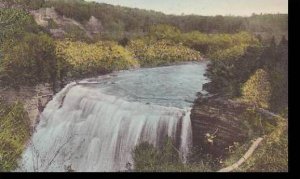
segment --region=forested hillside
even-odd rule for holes
[[[234,33],[242,31],[247,31],[263,37],[264,38],[270,38],[274,35],[278,41],[281,37],[283,35],[287,36],[288,26],[287,24],[288,14],[254,14],[250,17],[228,16],[211,16],[189,15],[178,16],[174,15],[166,15],[160,12],[144,10],[91,2],[86,2],[83,0],[70,1],[66,0],[30,0],[15,0],[11,1],[5,0],[0,0],[10,5],[16,3],[29,10],[35,10],[41,8],[54,7],[58,14],[74,19],[82,24],[86,24],[92,16],[99,20],[102,27],[101,34],[101,38],[112,39],[119,39],[133,37],[142,35],[148,32],[151,26],[158,24],[166,24],[177,27],[184,32],[199,31],[205,33]]]

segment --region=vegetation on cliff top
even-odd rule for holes
[[[130,41],[129,45],[127,47],[134,55],[139,61],[142,67],[157,66],[175,63],[175,62],[190,61],[196,61],[201,60],[200,52],[194,50],[184,46],[180,44],[176,44],[166,40],[154,41],[156,40],[150,40],[146,41],[146,40],[137,39],[137,40]]]
[[[258,69],[246,82],[243,86],[242,89],[242,97],[243,101],[254,104],[255,106],[267,109],[269,108],[271,89],[270,81],[268,75],[264,70],[260,69]]]
[[[56,41],[56,53],[58,58],[66,61],[65,63],[69,64],[70,68],[69,71],[72,75],[70,76],[78,76],[76,77],[83,76],[89,74],[95,75],[110,72],[116,70],[122,70],[132,68],[139,65],[138,64],[137,60],[133,58],[131,53],[121,46],[114,42],[98,42],[93,44],[89,44],[82,42],[73,42],[65,40],[63,41]]]
[[[268,104],[262,105],[265,107],[269,107],[272,112],[282,113],[287,111],[288,103],[288,58],[287,54],[288,50],[288,43],[284,36],[278,45],[273,38],[270,42],[258,44],[250,45],[244,48],[239,47],[244,53],[236,53],[234,49],[232,52],[236,55],[220,55],[224,58],[212,59],[206,74],[211,80],[207,90],[212,93],[216,93],[229,96],[231,98],[241,98],[243,91],[246,96],[256,95],[268,97],[270,98]],[[264,76],[268,76],[266,80],[261,78],[256,80],[251,79],[257,82],[250,85],[250,82],[247,82],[255,73],[259,68],[265,71]],[[262,89],[258,90],[254,90],[262,87],[259,83],[269,83],[266,91],[270,94],[265,94]],[[263,100],[265,98],[256,98],[259,100]],[[246,89],[251,86],[251,91]],[[261,94],[253,94],[259,92]],[[251,101],[256,103],[259,101]]]

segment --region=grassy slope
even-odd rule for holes
[[[287,121],[279,121],[278,125],[274,131],[264,137],[264,139],[262,142],[254,152],[252,156],[242,164],[239,168],[234,171],[237,172],[287,172],[288,170],[288,125]],[[225,162],[225,165],[228,166],[240,159],[248,149],[250,145],[250,142],[238,148]]]

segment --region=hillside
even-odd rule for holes
[[[247,31],[266,39],[270,39],[274,35],[278,41],[282,35],[288,36],[288,14],[254,14],[250,17],[230,16],[211,16],[189,15],[176,16],[174,15],[167,15],[160,12],[111,5],[102,3],[86,2],[83,0],[72,1],[62,0],[44,0],[22,1],[16,0],[12,1],[4,0],[0,0],[7,6],[14,6],[14,2],[26,9],[31,11],[36,17],[43,21],[50,21],[50,28],[54,34],[60,37],[65,32],[74,36],[78,36],[83,39],[87,37],[91,38],[91,34],[94,38],[100,36],[101,39],[110,39],[119,40],[125,37],[129,38],[143,35],[148,32],[150,27],[157,24],[166,24],[174,26],[184,32],[199,31],[205,33],[235,33],[241,31]],[[39,8],[53,8],[47,10]],[[56,28],[56,23],[58,23],[59,28]],[[40,22],[45,25],[47,22]],[[60,28],[62,24],[65,28]]]

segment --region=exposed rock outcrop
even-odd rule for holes
[[[215,156],[222,156],[230,150],[229,148],[233,147],[235,142],[242,144],[258,136],[267,134],[273,130],[272,127],[276,126],[280,117],[281,117],[267,110],[255,107],[238,100],[224,99],[226,98],[215,95],[211,96],[201,96],[196,99],[192,110],[191,111],[191,118],[193,137],[193,142],[194,146],[201,147],[204,151]]]
[[[88,22],[86,23],[85,28],[93,35],[99,34],[99,33],[103,31],[103,27],[102,24],[96,17],[92,16],[91,16]]]
[[[91,18],[87,26],[91,28],[90,30],[86,29],[83,24],[80,23],[75,20],[61,15],[56,12],[55,8],[51,7],[53,8],[43,8],[36,10],[30,11],[38,25],[39,25],[45,28],[48,28],[50,32],[54,37],[58,38],[62,38],[67,34],[70,29],[71,28],[75,28],[79,29],[86,34],[87,37],[92,38],[92,34],[97,33],[94,31],[100,30],[100,27],[101,23],[95,18]],[[54,22],[55,26],[56,27],[52,27]],[[50,25],[50,22],[52,22],[52,25]]]
[[[211,97],[199,97],[195,102],[193,108],[191,112],[191,116],[193,135],[193,144],[202,148],[206,152],[218,156],[222,155],[226,152],[226,148],[230,147],[235,142],[241,142],[245,141],[248,137],[248,133],[249,129],[242,121],[239,117],[245,110],[247,107],[215,96]]]
[[[238,142],[243,143],[248,137],[248,133],[249,129],[242,121],[240,117],[246,109],[246,106],[227,100],[214,96],[212,97],[205,97],[207,98],[199,97],[194,103],[193,108],[191,112],[191,117],[193,136],[193,143],[195,146],[199,146],[205,151],[216,156],[219,156],[224,154],[229,146],[233,145],[234,142]]]
[[[0,97],[6,101],[8,103],[14,103],[15,101],[19,101],[23,103],[24,105],[25,110],[27,111],[30,122],[32,129],[33,129],[37,122],[40,113],[39,108],[44,108],[48,102],[52,97],[53,93],[49,85],[38,85],[34,87],[20,87],[20,89],[14,89],[6,88],[8,89],[0,88]]]

